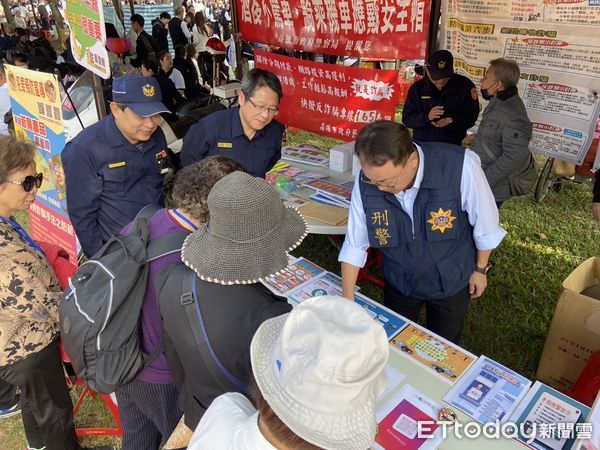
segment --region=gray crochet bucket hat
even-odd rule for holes
[[[244,172],[236,171],[224,177],[215,184],[208,196],[207,201],[210,217],[208,224],[187,237],[182,248],[182,260],[189,267],[203,280],[227,285],[256,283],[286,268],[288,264],[288,252],[296,248],[307,234],[307,226],[303,218],[295,208],[285,206],[275,188],[263,179],[254,177]]]

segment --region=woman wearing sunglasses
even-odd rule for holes
[[[79,449],[73,423],[71,399],[66,385],[57,342],[59,332],[58,321],[58,304],[61,294],[60,285],[41,248],[15,220],[13,214],[20,211],[26,211],[35,200],[35,195],[43,180],[43,175],[36,172],[34,157],[36,150],[32,144],[18,140],[12,136],[0,136],[0,379],[20,388],[22,416],[29,449],[64,450]]]

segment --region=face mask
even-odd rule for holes
[[[491,100],[491,99],[493,96],[489,94],[488,89],[482,88],[481,89],[481,94],[483,98],[484,99],[488,101]]]

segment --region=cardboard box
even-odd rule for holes
[[[600,300],[581,294],[583,290],[600,282],[600,257],[594,257],[585,261],[572,272],[564,281],[538,368],[536,378],[558,389],[570,389],[575,382],[593,352],[600,350]]]
[[[335,147],[330,150],[329,157],[329,169],[333,171],[341,172],[345,172],[351,169],[353,150],[354,152],[354,142],[350,142]]]

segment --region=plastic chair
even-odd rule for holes
[[[114,423],[114,427],[76,427],[75,429],[77,436],[114,436],[123,437],[123,432],[120,420],[120,416],[117,404],[109,394],[99,394],[92,390],[80,379],[75,376],[67,376],[67,385],[70,387],[76,385],[84,386],[83,390],[80,395],[73,409],[73,416],[75,416],[87,397],[93,398],[97,395],[99,395],[109,411]],[[71,364],[69,356],[65,352],[60,342],[60,352],[63,363]]]
[[[369,249],[367,261],[365,265],[359,272],[356,283],[358,284],[363,281],[365,281],[375,285],[381,288],[384,288],[385,283],[384,279],[370,273],[366,271],[380,267],[381,267],[382,261],[381,251],[374,249]]]

